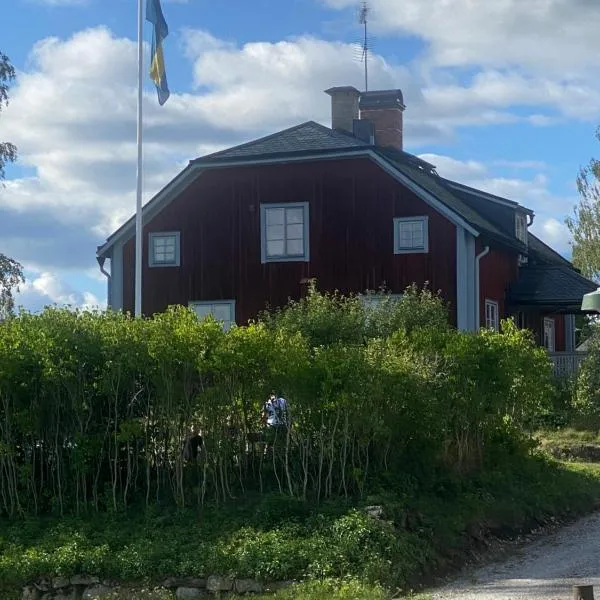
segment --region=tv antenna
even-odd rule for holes
[[[368,55],[371,48],[371,42],[368,33],[368,23],[370,12],[370,6],[366,0],[361,2],[358,15],[359,24],[363,26],[363,37],[361,47],[361,60],[364,64],[365,92],[368,91]]]

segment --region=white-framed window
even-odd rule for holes
[[[307,201],[302,203],[261,204],[261,263],[274,262],[299,261],[309,261],[309,206]]]
[[[210,314],[217,321],[221,322],[225,331],[228,331],[232,325],[235,325],[235,300],[217,300],[213,301],[193,301],[189,302],[189,307],[193,309],[199,319],[203,319]]]
[[[528,240],[527,236],[528,232],[527,225],[527,217],[524,213],[515,212],[515,237],[526,245]]]
[[[497,301],[486,299],[485,302],[485,328],[492,329],[498,331],[499,329],[499,305]]]
[[[555,320],[552,318],[544,317],[543,322],[544,346],[549,352],[555,352]]]
[[[393,219],[394,235],[394,254],[419,253],[428,253],[428,216],[419,216],[421,217],[399,218]]]
[[[180,266],[180,232],[155,232],[149,234],[149,267],[159,267]]]

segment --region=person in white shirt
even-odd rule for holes
[[[273,446],[277,438],[284,439],[287,433],[288,421],[288,404],[285,398],[272,392],[267,400],[263,405],[262,422],[266,426],[265,435],[266,442],[265,453]]]

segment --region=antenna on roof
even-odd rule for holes
[[[361,47],[361,55],[360,59],[364,64],[365,87],[365,91],[368,91],[368,58],[369,52],[372,48],[372,40],[369,36],[368,31],[368,21],[371,10],[368,2],[365,0],[360,3],[358,14],[358,18],[359,24],[363,26],[363,36],[360,47]]]

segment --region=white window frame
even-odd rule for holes
[[[555,352],[556,344],[556,322],[554,318],[544,317],[543,320],[543,344],[548,352]],[[547,334],[551,333],[551,337],[549,334],[547,339]]]
[[[296,203],[261,203],[260,209],[261,247],[261,263],[280,262],[308,262],[310,259],[310,252],[309,219],[310,215],[308,202],[300,202]],[[300,255],[288,255],[268,256],[267,249],[267,211],[270,209],[297,209],[299,208],[303,209],[303,253]],[[284,230],[286,229],[286,225],[284,221]]]
[[[167,231],[165,232],[153,232],[149,233],[148,242],[148,261],[149,267],[155,268],[156,267],[179,267],[181,262],[181,254],[180,250],[181,246],[180,233],[179,231]],[[164,263],[166,262],[155,262],[155,240],[166,237],[175,237],[175,258],[174,262]]]
[[[499,324],[500,320],[499,315],[499,303],[496,301],[488,299],[485,299],[485,305],[484,303],[485,311],[484,315],[485,317],[485,325],[487,329],[492,329],[499,332]]]
[[[411,217],[393,218],[393,224],[394,254],[410,254],[429,253],[428,216],[415,216]],[[400,245],[401,241],[400,230],[401,224],[416,223],[421,224],[423,231],[423,247],[406,247]]]
[[[212,300],[208,301],[190,301],[188,304],[189,308],[202,307],[210,307],[211,311],[210,314],[214,315],[213,311],[215,306],[220,306],[225,305],[229,306],[231,319],[229,320],[228,325],[225,321],[221,321],[224,330],[228,331],[231,327],[236,325],[235,300]],[[197,317],[200,319],[203,317]]]
[[[517,211],[515,213],[515,234],[516,238],[524,244],[527,245],[528,237],[527,216],[524,214]]]

